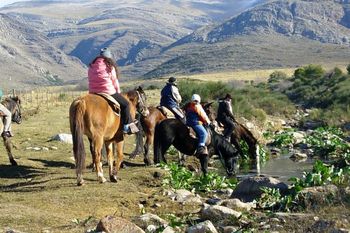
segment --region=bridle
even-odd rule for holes
[[[136,92],[138,96],[137,108],[141,115],[146,116],[150,115],[149,114],[149,111],[146,105],[144,98],[142,96],[144,94],[143,92],[141,96],[141,92],[140,94],[139,90],[136,90]]]

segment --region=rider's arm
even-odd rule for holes
[[[196,104],[195,107],[196,111],[199,116],[200,120],[205,124],[210,124],[210,120],[207,115],[203,108],[200,104]]]
[[[118,78],[117,77],[116,71],[114,67],[112,67],[111,72],[111,78],[113,85],[116,90],[117,93],[120,93],[121,91]]]
[[[182,99],[182,98],[177,87],[176,86],[172,86],[171,88],[172,92],[172,95],[174,99],[175,99],[177,103],[181,103]]]

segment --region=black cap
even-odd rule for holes
[[[173,83],[176,82],[176,78],[174,77],[170,77],[168,81],[169,83]]]

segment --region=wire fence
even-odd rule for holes
[[[20,90],[12,89],[10,90],[3,90],[3,98],[10,96],[18,96],[20,99],[22,108],[27,109],[34,109],[40,107],[45,107],[65,105],[72,102],[76,98],[85,94],[87,94],[87,91],[60,90],[48,89],[24,90]]]

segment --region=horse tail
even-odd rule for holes
[[[160,123],[157,123],[155,127],[154,140],[153,144],[154,152],[154,162],[155,164],[160,163],[160,161],[162,157],[161,155],[162,151],[161,139],[160,130]]]
[[[72,135],[73,143],[73,150],[76,166],[76,171],[77,175],[82,173],[82,172],[85,168],[85,161],[86,155],[85,151],[83,138],[84,126],[83,121],[84,113],[86,109],[85,103],[81,100],[75,100],[72,104],[70,108],[70,127]]]

